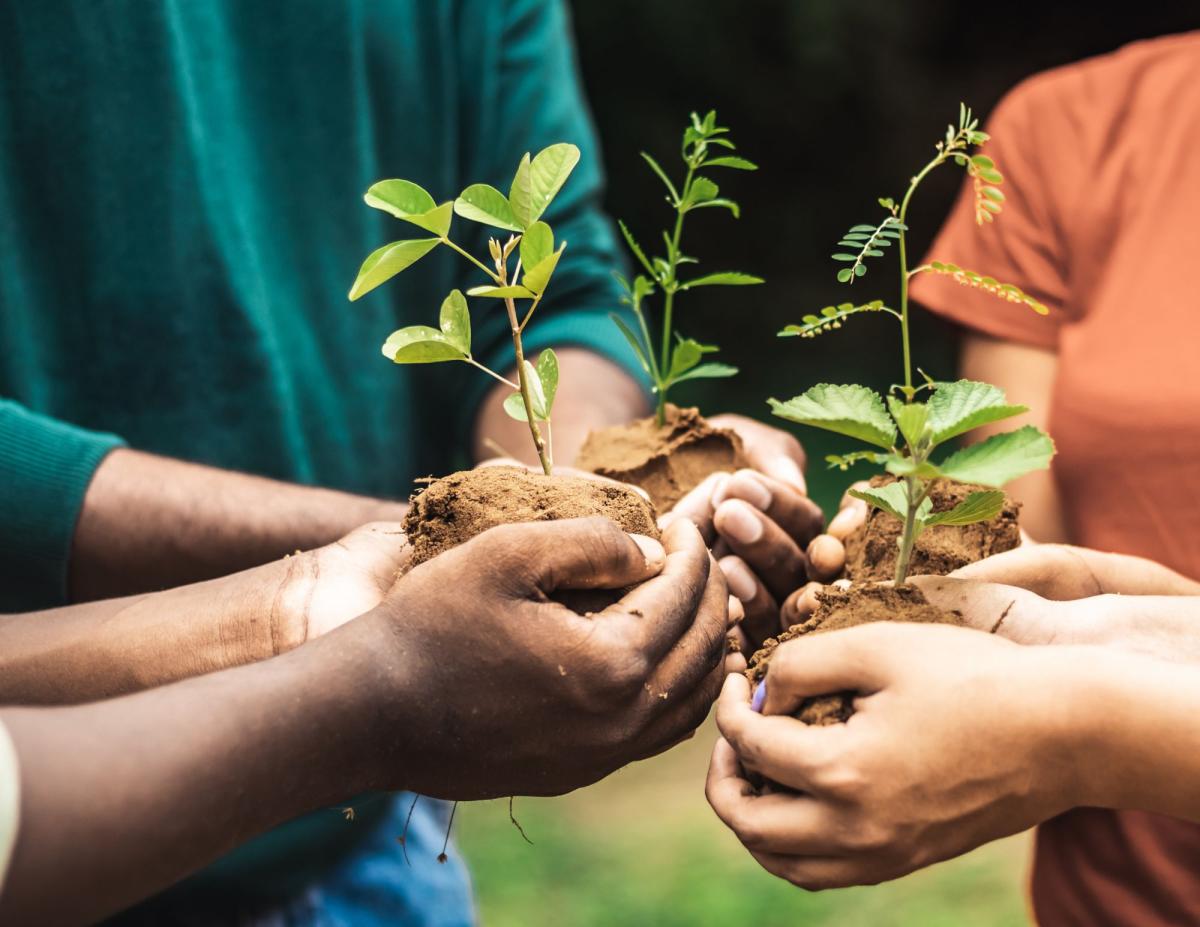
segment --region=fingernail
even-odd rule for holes
[[[757,512],[747,503],[738,499],[731,499],[723,503],[717,515],[718,530],[732,541],[743,544],[753,544],[761,538],[763,533],[763,525]]]
[[[767,694],[767,679],[763,678],[758,684],[753,693],[751,703],[751,710],[761,713]]]
[[[772,503],[772,495],[770,489],[757,479],[751,471],[740,471],[727,483],[726,496],[731,492],[761,511],[766,511]]]
[[[738,599],[744,603],[751,601],[754,597],[757,589],[756,581],[746,565],[737,557],[728,557],[721,560],[720,565],[730,592]]]
[[[731,627],[739,623],[744,619],[745,615],[744,609],[740,600],[735,595],[730,595],[727,605],[728,615],[728,625]]]
[[[661,569],[665,564],[666,555],[662,543],[652,538],[639,534],[631,533],[630,536],[642,551],[648,568],[655,569]]]
[[[730,480],[730,474],[726,473],[718,473],[708,478],[713,481],[712,504],[714,509],[722,503],[727,497]]]
[[[807,494],[807,484],[801,468],[791,457],[779,456],[768,462],[764,468],[766,474],[784,483],[792,486],[802,493]]]

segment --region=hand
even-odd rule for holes
[[[555,795],[591,783],[627,763],[662,751],[693,731],[704,718],[720,686],[727,631],[727,589],[697,530],[683,520],[669,527],[660,543],[628,535],[604,518],[499,526],[410,571],[374,612],[355,623],[355,632],[371,634],[386,684],[404,694],[386,698],[398,739],[393,762],[405,770],[404,787],[439,797],[470,799],[517,794]],[[564,589],[620,589],[635,586],[615,604],[588,617],[582,617],[549,597]]]
[[[762,715],[751,710],[749,684],[744,677],[730,676],[718,704],[717,721],[723,736],[714,750],[706,792],[713,808],[767,871],[809,890],[878,883],[964,852],[985,842],[1014,833],[1090,799],[1072,760],[1083,734],[1070,730],[1072,719],[1056,681],[1084,659],[1075,648],[1025,648],[991,636],[951,627],[879,623],[795,640],[782,645],[772,658]],[[855,713],[846,724],[812,728],[789,716],[805,697],[843,690],[856,691]],[[744,771],[752,771],[785,788],[755,791]]]
[[[809,577],[814,581],[827,583],[841,576],[846,566],[845,541],[865,523],[870,511],[866,502],[851,495],[849,490],[861,490],[868,487],[867,481],[858,481],[843,495],[838,512],[830,522],[825,532],[812,540],[807,551],[809,562]]]
[[[742,602],[746,615],[740,629],[745,649],[751,650],[781,630],[779,603],[807,578],[808,563],[803,549],[820,531],[824,518],[818,506],[807,497],[803,469],[806,457],[799,443],[788,433],[741,416],[727,415],[712,417],[712,424],[734,430],[741,436],[750,467],[737,472],[712,488],[712,522],[718,541],[715,551],[732,593]]]

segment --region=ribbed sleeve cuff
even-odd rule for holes
[[[29,411],[12,401],[0,401],[0,612],[57,606],[67,602],[67,565],[74,532],[87,488],[102,458],[124,442],[114,435],[89,431]]]

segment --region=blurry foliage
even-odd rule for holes
[[[678,125],[692,109],[714,107],[738,127],[739,143],[762,167],[754,182],[739,190],[745,217],[731,237],[722,216],[698,214],[690,231],[693,254],[718,253],[729,266],[750,266],[768,282],[731,299],[729,293],[697,290],[689,306],[689,325],[723,344],[724,359],[742,371],[733,381],[683,383],[675,400],[700,404],[707,412],[734,411],[766,418],[766,397],[796,382],[860,382],[882,391],[890,385],[898,334],[883,313],[863,317],[844,337],[798,356],[794,343],[772,336],[804,311],[842,299],[841,288],[829,278],[828,245],[842,233],[846,214],[872,214],[877,192],[902,189],[911,165],[925,160],[930,135],[937,136],[962,99],[970,100],[984,120],[1007,89],[1029,74],[1113,49],[1132,40],[1197,27],[1200,14],[1191,4],[1124,7],[1120,17],[1099,17],[1093,4],[1015,2],[987,10],[987,28],[981,28],[979,7],[946,0],[840,2],[836,0],[693,0],[685,5],[663,0],[573,0],[580,63],[610,176],[607,209],[633,228],[655,228],[662,211],[662,193],[637,151],[670,151],[677,142]],[[910,218],[913,260],[922,258],[963,179],[948,172],[931,178]],[[927,372],[939,380],[954,373],[954,332],[925,312],[913,318]],[[807,433],[811,488],[828,510],[847,482],[868,470],[826,472],[821,461],[837,442]],[[720,238],[715,253],[706,240]]]

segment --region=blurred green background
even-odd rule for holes
[[[689,111],[716,108],[744,154],[762,166],[756,175],[727,171],[714,178],[744,209],[739,222],[722,210],[703,210],[688,217],[684,251],[702,258],[706,270],[736,269],[760,274],[768,283],[756,289],[704,288],[681,296],[680,324],[689,335],[722,345],[722,359],[742,368],[736,379],[684,385],[677,398],[712,412],[732,411],[763,417],[766,397],[788,398],[818,381],[862,382],[883,390],[899,377],[899,340],[891,319],[869,315],[815,341],[775,338],[775,331],[818,307],[849,298],[828,257],[842,230],[877,216],[876,197],[898,195],[964,101],[985,117],[1006,90],[1027,75],[1144,38],[1198,27],[1200,12],[1194,4],[1130,4],[1108,14],[1092,3],[1013,2],[997,5],[939,0],[675,0],[573,0],[579,57],[609,171],[608,208],[646,243],[657,241],[671,213],[637,153],[644,149],[671,165]],[[1029,838],[1015,837],[885,886],[810,895],[774,879],[759,869],[706,807],[702,782],[714,733],[710,723],[688,744],[563,799],[518,799],[515,811],[535,845],[529,847],[507,820],[507,801],[466,805],[459,810],[459,841],[472,865],[485,927],[630,925],[838,925],[842,927],[994,927],[1027,923],[1022,892]],[[914,255],[920,257],[958,190],[961,172],[947,167],[925,184],[909,218]],[[797,431],[810,453],[810,491],[828,511],[853,475],[824,470],[823,454],[847,448],[845,441]],[[918,314],[915,361],[936,377],[954,371],[955,332]],[[895,299],[896,281],[889,264],[854,286],[855,297]]]

